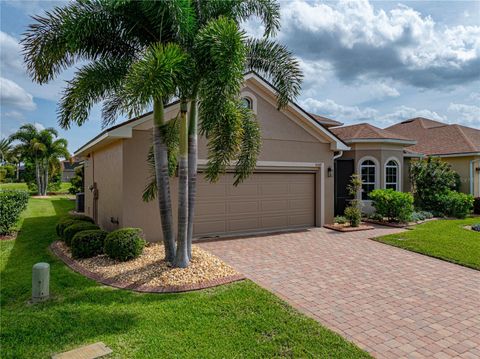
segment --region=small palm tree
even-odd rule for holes
[[[106,1],[88,0],[56,8],[42,17],[36,17],[23,40],[27,68],[32,78],[39,83],[46,83],[79,60],[88,61],[68,84],[60,104],[59,124],[66,129],[73,123],[81,125],[88,119],[90,108],[97,102],[104,101],[103,112],[104,126],[114,122],[120,114],[135,115],[153,107],[153,151],[155,188],[160,210],[166,259],[177,266],[186,267],[191,256],[191,246],[197,166],[197,131],[208,139],[209,159],[206,177],[214,182],[232,160],[237,160],[235,178],[237,184],[244,180],[254,169],[260,146],[260,131],[252,113],[241,107],[238,97],[246,70],[256,70],[270,79],[279,90],[278,99],[279,108],[284,106],[299,93],[302,76],[298,63],[286,48],[267,38],[279,29],[279,4],[273,0],[233,0],[229,1],[185,0],[154,1],[140,0]],[[177,240],[174,235],[169,180],[169,154],[178,152],[172,147],[179,144],[179,213]],[[259,40],[249,39],[239,28],[239,23],[253,15],[259,16],[265,26],[265,37]],[[167,122],[164,117],[164,105],[174,97],[180,98],[180,111],[177,121]],[[172,132],[180,141],[173,141],[169,136]]]
[[[35,164],[35,174],[38,191],[38,195],[46,196],[48,188],[49,176],[52,169],[58,168],[59,162],[59,157],[69,159],[70,155],[67,148],[67,140],[57,138],[58,134],[56,130],[52,128],[48,128],[40,131],[32,124],[27,124],[20,127],[17,132],[10,136],[10,141],[18,141],[19,143],[14,149],[20,156],[23,162],[30,161]]]

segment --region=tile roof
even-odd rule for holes
[[[410,147],[409,150],[429,155],[441,155],[465,153],[476,153],[480,152],[480,130],[456,124],[451,125],[423,118],[413,118],[387,128],[386,130],[402,135],[407,135],[418,141],[417,144]]]
[[[345,141],[366,140],[372,139],[373,140],[391,140],[410,141],[414,140],[412,138],[402,135],[383,129],[377,127],[367,123],[358,124],[340,127],[336,127],[329,129],[341,139]]]
[[[313,118],[324,126],[328,128],[328,127],[337,126],[342,126],[343,124],[343,123],[326,117],[312,113],[309,113]]]

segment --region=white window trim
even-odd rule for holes
[[[240,96],[242,98],[247,97],[251,100],[252,104],[252,112],[257,115],[257,100],[256,95],[249,91],[241,91]]]
[[[379,177],[380,179],[379,172],[380,169],[379,162],[375,157],[371,156],[363,156],[357,163],[357,172],[361,180],[361,171],[362,163],[368,160],[370,160],[374,162],[375,166],[375,178],[374,189],[376,189],[380,188]],[[372,201],[370,200],[364,200],[362,199],[362,195],[363,189],[362,189],[359,194],[359,195],[358,199],[365,203],[369,203]]]
[[[387,170],[386,172],[388,162],[392,161],[396,162],[397,166],[397,191],[403,191],[402,182],[402,178],[401,163],[397,157],[392,156],[387,159],[384,164],[384,187],[386,190],[387,186]]]

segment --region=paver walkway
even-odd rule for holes
[[[351,233],[340,233],[321,228],[316,228],[308,231],[201,243],[200,246],[225,260],[252,280],[276,294],[297,308],[379,358],[480,358],[480,272],[460,266],[369,240],[368,238],[401,231],[397,229],[378,228],[370,231]]]

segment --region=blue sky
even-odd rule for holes
[[[282,28],[276,39],[288,46],[300,60],[305,76],[302,93],[297,102],[310,111],[348,123],[369,122],[382,128],[409,117],[420,116],[480,128],[480,1],[382,1],[372,2],[361,0],[352,2],[291,0],[281,2]],[[56,107],[65,81],[72,77],[74,69],[68,70],[55,81],[43,86],[31,82],[24,71],[18,42],[29,23],[31,15],[40,14],[56,5],[65,4],[60,1],[11,1],[1,0],[0,56],[1,98],[1,137],[9,136],[23,123],[34,123],[41,127],[56,127]],[[94,107],[88,122],[80,128],[75,127],[67,131],[60,130],[60,136],[67,138],[72,152],[101,131],[100,110]],[[244,23],[245,30],[254,37],[262,32],[256,19]]]

